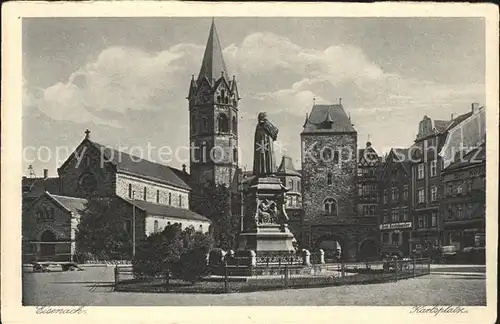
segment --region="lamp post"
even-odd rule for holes
[[[133,207],[132,224],[132,239],[133,247],[132,252],[133,258],[135,258],[136,250],[136,237],[135,233],[136,229],[135,222],[135,191],[132,191],[132,203]]]

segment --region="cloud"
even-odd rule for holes
[[[69,76],[67,81],[57,83],[43,90],[36,95],[32,92],[27,91],[23,105],[28,106],[35,106],[50,117],[56,120],[66,120],[81,123],[92,121],[101,124],[107,124],[113,126],[119,126],[119,121],[101,118],[96,112],[103,111],[109,111],[123,114],[130,110],[149,110],[160,109],[180,93],[184,94],[190,75],[185,73],[194,65],[196,59],[202,56],[202,47],[191,44],[178,44],[165,51],[154,53],[149,53],[136,48],[118,47],[111,47],[101,52],[95,60],[80,68]]]

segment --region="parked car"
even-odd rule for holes
[[[446,246],[441,246],[439,259],[441,263],[456,263],[457,261],[457,253],[458,251],[456,246],[454,245],[450,245]]]

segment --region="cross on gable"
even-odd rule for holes
[[[88,139],[90,134],[90,131],[87,129],[86,128],[85,134],[85,138]]]

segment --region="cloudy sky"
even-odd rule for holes
[[[391,147],[408,147],[414,140],[419,120],[426,114],[435,119],[449,119],[451,114],[468,112],[471,102],[485,103],[485,47],[484,20],[474,18],[215,18],[229,73],[236,76],[240,93],[240,145],[242,165],[251,166],[253,133],[258,111],[267,111],[269,117],[280,129],[280,139],[287,151],[300,169],[300,134],[306,113],[310,111],[315,97],[318,104],[337,103],[340,97],[358,132],[358,144],[364,146],[368,136],[378,152],[386,152]],[[212,18],[24,18],[23,23],[23,144],[25,151],[23,170],[31,163],[39,175],[44,167],[55,177],[57,168],[83,138],[85,129],[90,129],[92,140],[130,152],[134,146],[153,152],[147,158],[158,161],[157,148],[167,146],[180,153],[168,163],[176,168],[186,162],[187,152],[177,148],[189,145],[187,92],[191,75],[198,74]]]

